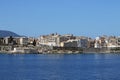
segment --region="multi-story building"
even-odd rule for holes
[[[49,35],[43,35],[39,37],[41,38],[38,38],[40,46],[41,45],[54,46],[59,46],[59,43],[60,39],[59,41],[60,35],[56,34],[51,34]]]
[[[72,34],[60,35],[56,33],[57,34],[44,35],[40,36],[40,38],[38,38],[40,46],[41,45],[55,46],[60,47],[61,46],[60,43],[63,42],[73,39],[75,39],[75,38]]]
[[[100,44],[101,42],[100,43],[100,38],[98,37],[96,37],[95,41],[94,48],[101,48]]]
[[[20,42],[20,45],[27,45],[28,43],[28,38],[26,37],[21,37],[19,38]]]
[[[88,48],[94,48],[95,42],[95,40],[91,38],[88,38]]]
[[[61,42],[61,45],[59,46],[64,47],[78,47],[78,40],[69,40],[67,41]]]
[[[3,43],[6,45],[10,44],[14,44],[14,39],[11,35],[10,37],[4,37]]]
[[[76,38],[78,42],[78,47],[85,48],[89,47],[88,46],[88,37],[82,36],[80,37],[76,37]]]
[[[88,46],[88,40],[86,39],[79,39],[78,42],[78,47],[85,48],[89,47]]]
[[[72,39],[65,41],[61,42],[61,47],[74,47],[87,48],[88,46],[88,39],[86,38],[81,38],[77,39]]]
[[[95,42],[94,48],[103,48],[107,47],[107,43],[108,43],[107,37],[96,37]]]
[[[117,37],[117,42],[119,48],[120,46],[120,37]]]
[[[31,45],[32,45],[35,39],[34,37],[28,37],[28,44]]]
[[[4,45],[4,38],[0,38],[0,45]]]
[[[114,47],[118,47],[118,41],[116,37],[115,36],[111,36],[108,38],[108,42],[107,47],[111,47],[110,48]]]

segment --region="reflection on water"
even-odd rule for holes
[[[120,64],[120,54],[68,54],[70,55],[64,54],[0,54],[0,80],[119,80],[120,78],[120,70],[119,72]]]

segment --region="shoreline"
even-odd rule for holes
[[[0,51],[0,54],[120,54],[120,50],[119,52],[52,52],[54,53],[50,52],[49,53],[47,52],[41,52],[43,53],[35,52],[26,53],[22,52],[16,52],[12,53],[14,52],[4,51]]]
[[[120,53],[120,48],[119,47],[115,48],[105,48],[107,47],[103,48],[87,48],[73,47],[45,47],[31,46],[1,46],[0,49],[0,53],[13,54],[79,54],[88,53],[86,54],[91,53],[97,53],[95,54],[104,53]]]

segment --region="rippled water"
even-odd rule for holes
[[[64,54],[0,54],[0,80],[120,80],[120,54],[75,54],[68,54],[70,55]]]

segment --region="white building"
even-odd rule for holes
[[[70,40],[61,42],[61,47],[76,47],[87,48],[88,44],[88,40],[86,39],[72,39]]]
[[[117,36],[117,42],[119,48],[120,46],[120,35],[118,38]]]
[[[109,36],[107,47],[110,48],[118,47],[118,41],[116,37],[112,36],[110,38]]]
[[[103,36],[101,37],[96,37],[95,41],[94,48],[103,48],[107,47],[108,42],[108,38]]]
[[[61,42],[60,46],[63,47],[78,47],[78,40],[70,40],[62,42]]]
[[[94,48],[101,48],[100,43],[101,43],[100,38],[101,37],[96,37],[95,41]]]
[[[8,44],[9,42],[9,37],[5,37],[4,40],[4,44]]]
[[[28,38],[26,37],[21,37],[19,38],[20,42],[20,45],[27,45],[28,43]]]
[[[59,46],[60,44],[59,40],[60,42],[59,38],[60,40],[60,35],[56,34],[52,34],[50,35],[44,35],[39,37],[41,38],[38,38],[40,46],[41,45],[54,46]]]
[[[86,39],[79,39],[77,40],[78,44],[78,47],[85,48],[89,47],[88,46],[88,39],[84,38]]]

